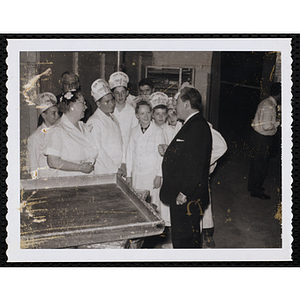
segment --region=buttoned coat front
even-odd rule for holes
[[[121,131],[118,122],[115,117],[111,115],[111,117],[102,112],[98,107],[93,115],[88,119],[87,124],[90,130],[97,148],[98,150],[98,155],[95,166],[95,174],[106,174],[117,173],[119,166],[120,168],[121,163],[125,161],[125,155],[123,151],[123,145]]]

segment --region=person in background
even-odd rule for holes
[[[167,122],[174,131],[174,136],[176,135],[181,128],[182,127],[182,123],[179,121],[178,116],[176,112],[176,110],[172,104],[169,104],[168,107],[168,117]]]
[[[120,126],[122,137],[123,143],[124,153],[126,153],[128,143],[130,134],[132,128],[138,125],[138,121],[135,115],[135,110],[132,105],[128,104],[126,100],[129,94],[127,87],[128,81],[128,77],[125,73],[121,72],[116,72],[111,75],[109,81],[110,88],[112,91],[115,100],[116,106],[114,110],[113,115],[118,121]]]
[[[82,94],[75,90],[73,91],[69,91],[61,96],[59,106],[59,110],[63,113],[60,122],[56,125],[52,126],[46,138],[46,145],[44,153],[47,157],[47,163],[53,170],[50,177],[69,176],[75,176],[79,175],[92,174],[94,170],[94,165],[98,152],[92,136],[89,131],[87,125],[79,120],[83,117],[86,106],[85,100]]]
[[[74,90],[80,91],[81,87],[79,77],[78,75],[74,73],[69,71],[65,71],[61,76],[60,82],[62,93],[56,96],[57,98],[57,102],[59,105],[59,100],[63,94],[64,94],[69,91]],[[91,115],[93,114],[96,109],[96,107],[95,103],[88,98],[84,101],[86,101],[86,105],[87,107],[84,113],[84,116],[81,121],[86,122]]]
[[[250,167],[248,182],[248,190],[251,196],[267,200],[271,198],[270,196],[265,194],[264,191],[263,184],[267,174],[269,157],[274,135],[275,135],[280,124],[280,119],[277,115],[277,107],[281,102],[281,83],[273,83],[271,87],[270,96],[262,101],[260,103],[257,108],[254,119],[251,125],[253,129],[251,135]]]
[[[140,80],[138,86],[139,84],[139,95],[147,95],[149,96],[155,92],[155,90],[154,85],[152,80],[148,78],[145,78]]]
[[[59,95],[55,96],[57,97],[57,102],[59,105],[60,99],[62,96],[62,95],[71,90],[80,90],[80,84],[79,77],[75,74],[74,73],[69,71],[65,71],[61,76],[60,82],[61,90],[62,91]]]
[[[117,173],[122,176],[126,176],[126,172],[125,155],[124,151],[121,131],[118,120],[116,118],[113,114],[116,104],[111,89],[107,82],[102,79],[96,79],[91,86],[91,94],[97,106],[97,108],[93,115],[88,119],[87,124],[90,128],[91,134],[96,144],[98,151],[98,158],[95,165],[95,174],[106,174]]]
[[[163,183],[160,192],[160,200],[170,206],[171,220],[171,231],[173,248],[202,248],[202,238],[200,228],[200,224],[203,214],[209,203],[209,192],[208,188],[210,159],[212,147],[212,138],[210,129],[208,124],[200,112],[201,110],[201,95],[198,90],[188,87],[184,87],[180,92],[178,97],[175,101],[176,109],[179,118],[184,121],[183,126],[171,142],[164,155],[162,165]]]
[[[49,177],[49,168],[47,162],[47,158],[44,154],[45,144],[45,139],[50,127],[59,119],[59,112],[55,95],[51,93],[47,92],[45,93],[37,94],[36,108],[39,116],[38,121],[38,127],[34,133],[29,136],[28,141],[27,147],[28,151],[27,164],[27,169],[33,179],[38,178],[45,177]]]
[[[126,160],[127,172],[126,182],[136,190],[150,190],[151,203],[157,207],[159,204],[159,189],[161,185],[162,177],[162,172],[161,168],[162,158],[158,152],[158,145],[165,142],[163,131],[152,122],[151,121],[151,107],[149,103],[145,101],[141,101],[137,103],[135,110],[137,119],[139,120],[139,125],[132,129],[127,150]]]
[[[138,102],[142,100],[149,102],[150,100],[150,95],[155,92],[155,90],[154,85],[152,80],[148,78],[145,78],[140,80],[138,86],[139,86],[138,93],[139,94],[134,100],[134,105]]]
[[[159,92],[154,92],[150,97],[150,104],[152,108],[152,117],[155,124],[163,130],[165,137],[166,143],[169,144],[175,135],[174,134],[174,130],[166,123],[168,116],[167,111],[168,113],[168,109],[169,99],[167,95],[163,93]]]

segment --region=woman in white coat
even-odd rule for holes
[[[55,95],[48,92],[44,92],[46,93],[38,94],[36,102],[36,107],[39,116],[39,120],[38,127],[34,133],[29,136],[28,141],[27,147],[28,151],[27,162],[27,169],[33,179],[38,178],[45,177],[49,177],[51,171],[47,163],[47,158],[44,154],[45,146],[45,139],[50,127],[59,119],[59,111],[57,105],[57,101]]]
[[[45,153],[49,167],[55,171],[51,174],[52,177],[63,176],[72,176],[89,174],[93,174],[94,168],[94,164],[98,154],[97,148],[93,141],[93,138],[89,131],[88,126],[79,120],[84,117],[84,112],[87,108],[85,100],[82,94],[76,91],[69,91],[60,97],[59,109],[63,114],[59,123],[59,124],[53,126],[49,132],[46,139],[46,146]]]

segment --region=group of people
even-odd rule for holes
[[[91,95],[94,101],[95,106],[88,105],[80,89],[79,77],[71,72],[65,72],[61,79],[62,93],[57,96],[49,92],[38,94],[36,102],[39,118],[38,129],[28,138],[28,170],[33,178],[82,175],[87,174],[105,174],[118,173],[134,190],[149,190],[152,203],[163,219],[167,228],[171,227],[173,248],[202,248],[202,231],[212,232],[213,222],[209,184],[209,174],[214,170],[217,161],[227,150],[226,141],[204,118],[201,113],[201,96],[198,90],[186,83],[181,86],[173,99],[162,92],[156,92],[151,80],[146,78],[139,81],[139,96],[130,95],[128,87],[129,77],[121,71],[111,74],[108,81],[97,79],[91,84]],[[211,233],[205,235],[206,239],[213,238]],[[84,113],[88,110],[89,115]]]

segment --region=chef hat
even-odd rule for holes
[[[173,103],[173,97],[169,97],[168,99],[168,103],[167,106],[168,110],[173,109],[171,110],[175,110],[175,107]]]
[[[156,92],[152,94],[151,93],[150,100],[150,104],[152,108],[153,108],[159,105],[163,105],[168,106],[170,103],[169,97],[164,93],[160,92]]]
[[[186,87],[193,88],[195,88],[188,82],[184,82],[180,87],[178,90],[179,91],[175,94],[174,99],[175,99],[177,100],[180,93],[182,89]]]
[[[37,111],[38,109],[38,113],[39,115],[46,110],[51,107],[57,104],[57,100],[55,95],[49,92],[44,92],[46,93],[41,93],[37,95],[36,106]]]
[[[110,93],[112,93],[111,92],[110,88],[108,84],[105,80],[101,79],[98,79],[94,81],[91,86],[91,94],[96,102],[104,96]]]
[[[109,82],[108,80],[110,88],[113,89],[113,88],[121,86],[127,88],[127,85],[129,81],[129,79],[128,75],[123,72],[119,71],[120,72],[116,72],[110,75]]]

